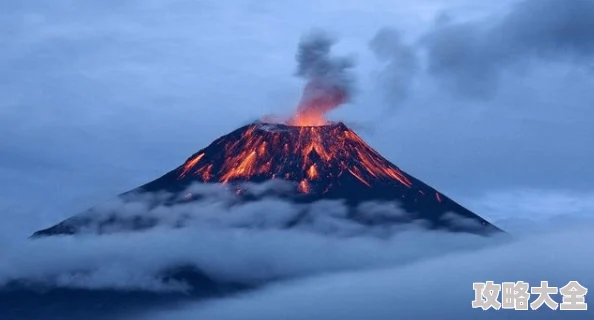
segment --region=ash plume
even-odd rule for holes
[[[354,77],[350,71],[354,64],[353,58],[347,57],[335,57],[331,55],[331,47],[336,44],[336,39],[327,33],[320,31],[314,31],[304,36],[299,43],[296,59],[298,63],[296,75],[306,80],[302,98],[299,104],[296,117],[292,122],[297,124],[304,123],[316,125],[325,123],[324,114],[329,111],[350,100],[352,96],[354,84]]]

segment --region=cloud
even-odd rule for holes
[[[592,57],[592,5],[590,1],[534,0],[495,2],[485,9],[485,3],[467,2],[451,3],[428,24],[422,24],[424,31],[403,27],[396,21],[377,32],[370,45],[377,58],[371,73],[370,85],[364,86],[356,108],[373,106],[382,111],[369,108],[367,114],[351,114],[358,119],[373,124],[373,135],[364,134],[370,144],[403,169],[456,199],[499,190],[528,188],[557,190],[563,189],[579,193],[591,190],[593,178],[587,168],[594,157],[592,150],[584,147],[593,143],[594,127],[588,122],[594,115],[594,110],[584,103],[593,99]],[[462,10],[476,5],[476,10]],[[389,140],[389,145],[381,142]]]
[[[357,223],[346,216],[347,209],[338,201],[325,201],[309,206],[301,206],[270,198],[242,205],[234,204],[227,190],[217,185],[197,185],[191,187],[193,194],[209,196],[202,201],[169,207],[153,207],[154,197],[136,195],[135,202],[109,201],[84,214],[86,227],[77,236],[54,236],[35,239],[13,239],[0,249],[0,291],[15,281],[55,288],[86,291],[81,297],[104,290],[147,292],[160,294],[189,293],[191,284],[180,278],[172,279],[166,275],[178,267],[191,268],[201,273],[205,281],[221,287],[231,284],[258,287],[255,291],[217,302],[201,302],[199,306],[187,305],[174,313],[167,307],[167,316],[173,319],[191,316],[222,319],[237,317],[247,319],[278,317],[275,308],[286,310],[305,306],[307,310],[294,316],[330,318],[344,315],[356,319],[364,313],[385,317],[407,314],[431,317],[427,310],[407,309],[393,310],[394,303],[413,306],[413,299],[434,299],[435,296],[424,296],[418,286],[433,287],[449,299],[433,310],[451,310],[452,317],[471,304],[470,282],[488,279],[538,281],[540,276],[551,281],[569,281],[554,277],[564,270],[586,285],[591,282],[586,276],[591,263],[587,258],[576,271],[568,265],[592,238],[591,223],[580,220],[565,224],[566,228],[559,230],[559,225],[535,221],[528,224],[532,231],[512,236],[481,237],[475,235],[428,230],[418,224],[393,225],[384,223],[386,219],[408,220],[407,215],[392,204],[373,202],[362,204],[359,208],[365,223]],[[370,300],[357,312],[340,307],[354,304],[354,300],[360,299],[364,291]],[[265,195],[276,184],[265,184],[246,189],[255,194]],[[148,229],[129,231],[138,227],[139,218],[150,222]],[[526,271],[537,265],[546,266],[531,275]],[[442,288],[454,288],[455,294],[447,295]],[[467,222],[452,215],[447,217],[462,224]],[[343,287],[346,280],[352,288],[351,293]],[[69,313],[62,309],[55,309],[52,314]],[[44,297],[44,302],[52,301],[51,294]],[[551,262],[552,257],[560,258],[558,263]],[[516,218],[527,214],[518,211]]]
[[[525,312],[504,310],[487,312],[470,308],[473,297],[472,283],[490,280],[500,283],[506,281],[525,281],[534,286],[545,280],[553,286],[562,287],[570,281],[576,280],[586,287],[594,287],[594,278],[590,271],[594,266],[594,257],[589,253],[589,245],[594,239],[594,223],[565,230],[560,230],[522,238],[504,245],[463,253],[453,254],[425,260],[408,265],[378,269],[319,276],[309,279],[279,283],[257,292],[249,293],[232,298],[195,305],[189,304],[182,308],[143,316],[138,319],[167,320],[196,318],[217,319],[292,319],[386,319],[404,318],[427,319],[501,319],[587,319],[592,316],[592,311],[579,312],[547,311],[546,307],[538,310]],[[552,295],[556,301],[561,302],[560,295]],[[586,303],[591,300],[586,295]]]
[[[7,284],[17,281],[53,288],[85,291],[78,293],[81,305],[94,305],[98,299],[91,296],[106,290],[117,290],[107,294],[112,297],[120,292],[149,292],[176,300],[175,307],[156,305],[149,309],[125,307],[127,318],[134,311],[141,320],[150,313],[149,319],[196,317],[217,318],[271,319],[278,316],[276,308],[291,310],[303,305],[306,310],[294,316],[330,318],[341,316],[353,319],[362,317],[361,313],[376,315],[379,319],[407,314],[429,318],[435,316],[424,309],[394,309],[395,303],[414,307],[414,300],[434,301],[435,295],[424,296],[419,287],[434,285],[435,293],[447,297],[446,301],[431,310],[448,314],[454,317],[466,315],[472,298],[470,282],[488,279],[540,281],[539,277],[560,282],[569,280],[549,277],[563,269],[587,286],[591,283],[585,271],[576,272],[566,267],[592,239],[591,226],[575,216],[575,210],[590,210],[578,201],[575,207],[567,207],[572,200],[553,201],[548,198],[540,199],[527,192],[506,196],[515,199],[494,207],[498,199],[508,199],[503,195],[482,201],[499,217],[515,217],[509,224],[524,228],[519,236],[490,238],[425,230],[422,225],[408,224],[398,226],[382,223],[387,219],[408,220],[407,215],[392,204],[373,202],[363,203],[359,208],[366,224],[359,224],[345,217],[346,209],[337,201],[324,201],[307,208],[268,198],[243,205],[234,204],[227,190],[217,185],[195,185],[190,188],[195,196],[208,196],[203,201],[170,207],[154,207],[155,197],[145,195],[134,195],[135,202],[112,201],[99,205],[94,212],[86,212],[87,226],[78,236],[56,236],[31,240],[13,239],[0,249],[0,295]],[[203,273],[204,280],[217,286],[238,285],[258,286],[255,292],[241,294],[230,300],[202,301],[199,306],[179,304],[197,297],[186,295],[190,287],[183,279],[174,280],[166,276],[168,271],[184,266]],[[573,220],[565,223],[563,231],[554,219],[567,219],[547,212],[541,215],[527,209],[547,207],[552,203],[557,210],[568,209]],[[252,186],[246,191],[263,196],[282,186],[273,183]],[[52,292],[36,300],[40,310],[45,310],[56,298]],[[63,316],[73,311],[56,307],[43,316]],[[357,312],[340,306],[352,305],[357,298],[366,303]],[[150,222],[150,229],[129,231],[138,226],[139,218]],[[113,308],[126,306],[126,299],[109,306],[109,312],[117,312]],[[550,221],[520,221],[527,216]],[[11,303],[8,315],[23,304]],[[584,270],[591,268],[587,256],[582,262]],[[344,282],[349,284],[352,294],[345,293]],[[542,266],[531,275],[525,270]],[[453,288],[454,294],[445,293],[443,288]],[[553,257],[561,259],[556,264],[550,261]],[[466,221],[448,216],[461,224]],[[516,210],[505,215],[502,210]],[[159,194],[155,198],[161,199],[167,195]],[[298,215],[300,223],[292,223]],[[547,248],[545,252],[533,248]],[[274,304],[275,308],[261,307]]]
[[[417,48],[407,44],[405,44],[399,31],[393,28],[382,28],[374,37],[370,43],[370,47],[375,55],[384,65],[383,69],[379,72],[377,80],[387,94],[387,98],[394,103],[398,103],[407,98],[410,90],[414,83],[415,77],[419,71],[420,65]]]
[[[537,189],[512,189],[506,190],[492,191],[469,200],[469,205],[478,212],[486,212],[490,216],[498,219],[523,218],[539,221],[557,216],[561,213],[583,218],[590,216],[594,209],[594,194],[587,192],[570,192],[563,190]]]
[[[345,205],[337,201],[323,201],[310,205],[297,205],[277,199],[268,198],[243,204],[235,204],[221,185],[192,187],[197,197],[199,191],[210,196],[202,201],[172,206],[154,206],[154,198],[138,195],[135,202],[118,200],[106,202],[63,223],[79,230],[75,236],[55,236],[20,240],[14,239],[0,250],[0,287],[15,281],[24,281],[59,287],[97,289],[129,289],[155,291],[183,291],[188,288],[179,283],[166,281],[162,275],[172,268],[193,266],[218,283],[233,283],[252,284],[337,271],[406,263],[459,250],[468,250],[498,243],[504,239],[465,234],[451,234],[439,231],[428,232],[421,224],[409,223],[406,214],[393,204],[371,202],[362,204],[357,210],[363,222],[351,218]],[[263,189],[254,188],[259,194]]]
[[[391,104],[398,104],[408,95],[413,84],[422,80],[421,91],[415,94],[422,94],[432,87],[431,81],[436,80],[438,86],[464,98],[479,99],[493,99],[499,88],[501,82],[507,80],[506,75],[525,75],[542,65],[559,63],[578,66],[584,70],[592,69],[594,49],[594,36],[588,31],[594,28],[594,3],[586,0],[567,1],[559,0],[524,0],[514,2],[503,12],[494,9],[487,15],[456,17],[447,10],[436,15],[434,24],[411,45],[404,44],[401,33],[397,28],[385,28],[380,30],[371,42],[371,48],[379,60],[388,63],[379,75],[384,89],[391,98]],[[425,78],[417,79],[418,75],[423,70]]]
[[[155,193],[129,192],[94,206],[49,228],[35,232],[33,237],[61,234],[106,234],[150,229],[159,226],[178,228],[195,224],[229,228],[265,229],[288,228],[339,236],[382,235],[389,236],[397,231],[438,226],[452,230],[464,230],[477,233],[486,232],[492,228],[472,223],[472,218],[466,219],[452,212],[443,216],[439,222],[403,209],[398,201],[368,201],[360,203],[355,207],[347,205],[344,200],[323,199],[312,203],[302,203],[292,197],[295,186],[294,182],[278,181],[270,181],[265,183],[244,183],[237,185],[195,183],[178,193],[159,192]]]
[[[594,53],[594,35],[588,31],[594,29],[594,3],[586,0],[567,1],[559,0],[526,0],[513,5],[510,11],[504,16],[495,15],[482,20],[459,22],[441,20],[425,36],[422,44],[427,53],[428,71],[454,91],[472,97],[491,97],[497,88],[501,73],[513,69],[521,69],[539,59],[547,61],[565,61],[588,67],[592,62],[591,58]]]
[[[16,280],[42,284],[52,287],[98,289],[120,289],[158,291],[185,290],[179,283],[168,283],[162,279],[164,272],[176,267],[194,266],[218,283],[232,283],[255,284],[280,279],[286,279],[342,270],[359,269],[406,263],[431,256],[438,256],[451,251],[466,250],[486,245],[495,241],[475,236],[454,236],[443,233],[427,234],[421,230],[402,231],[384,239],[366,236],[344,238],[298,230],[223,228],[201,226],[197,225],[180,229],[160,228],[134,233],[116,233],[100,236],[54,237],[25,241],[15,241],[1,250],[0,284],[4,285]],[[334,228],[342,227],[335,224]]]
[[[53,288],[86,290],[80,297],[104,290],[123,292],[149,292],[161,295],[188,292],[190,286],[182,279],[171,279],[165,274],[178,267],[192,267],[216,286],[231,284],[256,286],[260,289],[225,300],[201,302],[199,306],[185,305],[180,310],[181,297],[174,312],[167,306],[167,315],[150,311],[150,319],[195,317],[249,319],[278,317],[278,310],[297,310],[301,305],[305,311],[292,313],[294,317],[346,318],[359,319],[363,313],[383,317],[410,314],[431,318],[430,309],[455,316],[464,315],[472,297],[470,282],[489,279],[536,281],[547,279],[557,286],[569,275],[587,285],[593,282],[588,277],[592,262],[583,252],[592,239],[592,225],[580,220],[566,225],[566,230],[551,224],[538,230],[534,227],[544,223],[533,221],[529,225],[535,233],[525,232],[517,236],[487,237],[423,229],[422,225],[359,224],[345,218],[346,209],[339,202],[325,201],[308,208],[300,223],[287,229],[287,223],[303,213],[303,207],[272,199],[267,199],[240,206],[231,206],[226,191],[217,186],[193,186],[192,192],[208,195],[210,200],[166,208],[149,208],[150,197],[134,203],[108,202],[100,207],[105,215],[94,214],[87,229],[77,236],[57,236],[34,239],[11,239],[0,250],[0,295],[7,284],[17,281]],[[369,222],[394,218],[406,220],[406,215],[396,207],[383,203],[368,202],[359,208]],[[414,309],[414,300],[436,298],[418,287],[435,287],[435,294],[441,293],[447,301],[435,308]],[[152,222],[151,228],[129,232],[130,226],[122,221],[135,221],[140,216]],[[265,185],[247,189],[259,194],[266,194]],[[69,310],[54,308],[50,315],[68,314]],[[358,299],[366,302],[353,311],[350,307]],[[42,304],[53,302],[51,293],[38,302]],[[571,264],[578,254],[582,256],[581,265]],[[444,288],[452,288],[453,294],[443,292]],[[395,304],[410,307],[394,309]],[[97,303],[92,298],[84,303]],[[519,211],[515,216],[526,216]]]

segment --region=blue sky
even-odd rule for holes
[[[484,215],[484,204],[505,193],[514,207],[518,201],[542,201],[550,207],[556,198],[576,197],[568,206],[591,207],[594,173],[589,167],[594,160],[592,115],[593,86],[592,37],[580,32],[590,21],[578,3],[547,11],[546,6],[560,6],[558,1],[531,1],[519,6],[515,1],[477,2],[464,0],[448,1],[348,1],[178,1],[58,1],[47,2],[31,1],[4,1],[0,6],[1,46],[0,73],[0,204],[12,221],[28,231],[50,224],[102,200],[156,178],[217,137],[266,114],[287,114],[295,107],[303,82],[294,76],[296,47],[301,35],[315,27],[329,31],[341,39],[335,51],[355,57],[358,89],[352,102],[332,114],[330,118],[347,122],[393,163]],[[532,15],[531,5],[545,12],[568,12],[563,16]],[[575,26],[563,28],[564,21],[573,21]],[[559,205],[565,210],[569,203],[561,201]],[[388,28],[382,37],[377,33]]]

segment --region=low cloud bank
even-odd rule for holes
[[[468,234],[454,234],[441,231],[428,231],[419,223],[385,223],[405,220],[407,214],[392,204],[370,202],[362,204],[358,210],[365,223],[355,221],[347,216],[347,208],[341,202],[325,201],[308,206],[297,205],[277,199],[265,199],[241,205],[231,205],[233,201],[228,192],[216,186],[193,186],[193,195],[209,195],[204,201],[173,206],[154,206],[155,197],[133,202],[114,201],[104,204],[74,220],[81,224],[79,234],[72,236],[55,236],[11,241],[0,249],[0,288],[14,281],[24,281],[60,287],[98,289],[128,289],[154,291],[183,291],[188,289],[186,283],[163,280],[162,272],[181,266],[193,266],[215,281],[248,284],[260,284],[275,280],[295,278],[333,272],[400,265],[461,250],[472,250],[509,241],[506,236],[486,237]],[[139,224],[150,227],[130,232],[133,220],[138,225],[140,216],[145,221]],[[246,190],[259,194],[267,192],[266,185]]]
[[[503,245],[423,260],[409,265],[327,275],[299,281],[280,283],[261,291],[229,299],[194,305],[188,305],[180,310],[170,310],[140,318],[144,320],[215,319],[251,320],[280,319],[294,320],[307,319],[499,319],[589,319],[593,314],[591,305],[588,311],[553,311],[545,307],[532,311],[493,310],[485,311],[470,308],[473,296],[472,283],[490,280],[500,283],[506,281],[525,281],[537,286],[546,279],[553,286],[561,287],[573,280],[579,281],[582,285],[590,288],[594,287],[594,258],[590,246],[594,238],[594,224],[557,231],[524,237]],[[561,302],[561,295],[551,295],[557,302]],[[592,305],[590,293],[585,300]],[[419,250],[423,250],[424,245],[414,245]]]
[[[192,266],[216,283],[234,283],[265,286],[225,299],[202,301],[198,304],[175,305],[175,310],[163,309],[157,313],[135,314],[136,318],[153,320],[198,318],[211,319],[386,319],[403,318],[428,319],[493,318],[504,316],[513,319],[548,318],[580,319],[586,313],[548,312],[544,310],[525,313],[510,311],[485,312],[471,309],[470,304],[473,297],[472,282],[492,280],[497,282],[522,280],[535,285],[544,279],[559,287],[573,279],[588,287],[594,286],[594,257],[589,247],[594,239],[594,222],[582,220],[559,224],[560,216],[527,225],[518,219],[506,221],[508,225],[524,231],[519,234],[488,237],[424,229],[422,224],[371,224],[357,223],[345,217],[346,207],[339,202],[323,202],[307,207],[269,198],[242,205],[235,204],[227,191],[215,186],[193,186],[192,195],[208,195],[203,201],[168,207],[153,206],[161,195],[133,202],[114,201],[100,206],[107,214],[92,216],[89,211],[86,229],[74,236],[55,236],[11,241],[0,249],[0,290],[16,280],[55,288],[182,293],[189,291],[189,283],[164,277],[163,272],[182,266]],[[406,220],[407,214],[397,207],[381,203],[369,202],[359,207],[359,211],[366,214],[369,221],[389,219]],[[132,221],[143,215],[153,223],[150,227],[132,232],[127,227],[101,227],[105,221]],[[261,185],[246,189],[257,196],[270,192],[270,186]],[[296,217],[300,217],[300,223],[290,223]]]

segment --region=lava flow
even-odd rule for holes
[[[332,183],[344,175],[350,175],[366,186],[370,187],[380,181],[396,181],[409,189],[413,184],[406,175],[371,148],[357,135],[341,123],[316,126],[290,126],[279,124],[268,124],[261,123],[250,125],[239,130],[237,139],[233,138],[233,133],[212,143],[221,147],[222,152],[211,153],[209,147],[194,155],[179,168],[178,180],[190,176],[203,182],[263,181],[277,178],[297,182],[299,191],[306,193],[316,190],[324,191],[331,187]]]

